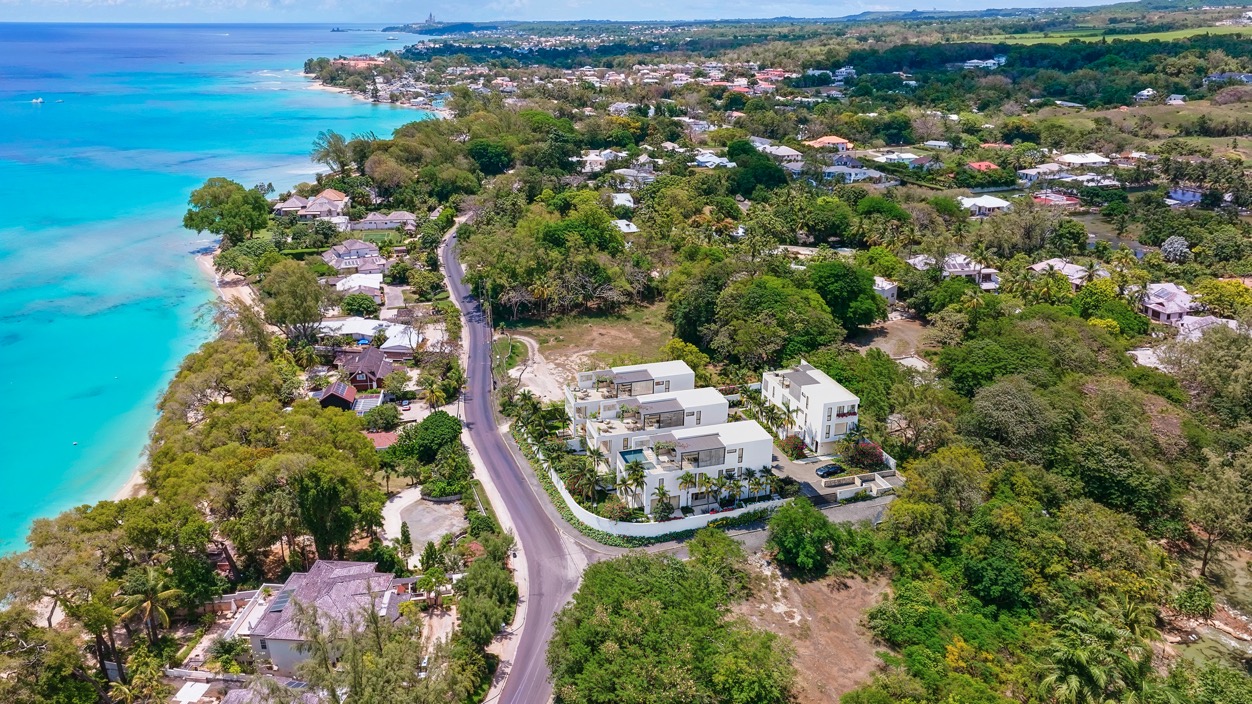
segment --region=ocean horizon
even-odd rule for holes
[[[0,472],[0,554],[22,548],[31,520],[115,496],[139,464],[156,414],[155,404],[183,358],[214,333],[202,313],[214,294],[192,255],[215,245],[213,238],[181,229],[188,193],[210,176],[226,176],[249,186],[271,182],[279,192],[313,177],[321,169],[307,158],[314,138],[320,130],[389,135],[395,128],[431,114],[317,89],[301,74],[305,58],[373,53],[402,46],[379,32],[381,25],[0,23],[0,174],[10,205],[0,223],[0,364],[11,372],[2,384],[10,399],[21,399],[6,416],[10,440]],[[359,31],[330,32],[333,26]]]

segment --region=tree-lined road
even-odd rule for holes
[[[479,302],[473,298],[463,280],[463,271],[456,253],[456,229],[443,243],[441,257],[452,296],[459,301],[464,321],[463,340],[468,354],[467,385],[464,395],[464,421],[477,452],[510,517],[525,560],[527,582],[525,623],[499,701],[503,704],[541,704],[550,700],[551,690],[545,658],[547,644],[553,629],[553,616],[570,598],[578,586],[580,571],[568,554],[568,544],[563,540],[561,532],[546,513],[540,499],[528,484],[524,468],[519,465],[498,429],[493,408],[491,331]]]

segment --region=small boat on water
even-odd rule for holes
[[[38,97],[32,100],[31,99],[31,103],[36,104],[42,104],[44,101],[42,97]]]
[[[396,36],[389,36],[385,38],[390,41],[394,41],[398,39]]]

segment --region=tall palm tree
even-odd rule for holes
[[[171,587],[168,574],[163,570],[149,566],[131,573],[123,585],[120,599],[115,611],[123,620],[140,616],[150,642],[155,643],[157,627],[168,628],[170,620],[166,608],[184,595],[183,591]]]
[[[428,387],[423,391],[423,398],[426,402],[432,411],[444,405],[448,402],[447,394],[442,385],[435,384]]]
[[[597,466],[593,461],[575,463],[566,476],[566,487],[572,493],[588,501],[594,502],[600,474]]]
[[[599,471],[600,466],[607,461],[607,456],[603,449],[598,445],[592,445],[584,441],[587,445],[587,456],[591,461],[593,466]]]
[[[626,464],[624,469],[623,486],[632,493],[642,506],[643,500],[642,494],[646,486],[646,472],[645,467],[642,461],[636,459]]]
[[[653,497],[655,501],[653,509],[654,514],[657,506],[663,505],[670,510],[665,511],[664,517],[668,517],[669,513],[673,511],[669,501],[671,494],[662,483],[656,487],[653,493]]]
[[[757,476],[753,476],[748,481],[748,487],[754,498],[759,497],[765,489],[767,482],[763,477]]]
[[[688,471],[681,474],[678,478],[678,487],[680,492],[689,492],[698,486],[698,477],[695,475]],[[690,495],[688,494],[688,505],[690,501]]]

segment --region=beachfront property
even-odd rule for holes
[[[382,344],[377,346],[388,359],[394,360],[411,358],[415,352],[423,347],[426,340],[420,332],[407,325],[358,317],[352,317],[323,320],[318,326],[319,333],[324,342],[337,337],[348,337],[356,344],[363,347],[372,345],[375,336],[382,334]]]
[[[695,374],[684,361],[671,361],[622,366],[578,373],[574,384],[565,388],[566,413],[571,422],[571,430],[576,438],[581,438],[585,433],[585,423],[603,416],[614,417],[618,413],[621,401],[639,396],[695,389]]]
[[[350,205],[350,198],[345,194],[337,190],[327,188],[311,198],[294,195],[287,199],[276,204],[272,210],[275,215],[295,217],[302,221],[310,221],[344,217]]]
[[[357,239],[350,239],[333,246],[322,254],[323,261],[340,273],[379,274],[385,273],[388,267],[388,261],[380,256],[379,246]]]
[[[964,254],[952,253],[946,257],[942,267],[942,278],[946,279],[955,276],[965,278],[976,284],[984,291],[996,291],[999,287],[999,272],[995,269],[986,267]],[[922,254],[908,258],[906,262],[920,271],[928,271],[934,267],[935,261],[933,257]]]
[[[346,295],[356,293],[370,296],[377,303],[382,304],[384,300],[382,277],[382,273],[357,273],[342,277],[331,277],[321,281],[326,284],[331,285],[338,291]]]
[[[632,448],[619,451],[613,462],[619,481],[642,469],[642,482],[619,488],[619,495],[630,505],[643,508],[654,517],[667,517],[680,507],[687,506],[696,514],[702,514],[718,508],[723,495],[733,492],[738,497],[754,495],[747,483],[749,469],[753,475],[770,467],[773,460],[773,436],[755,421],[745,420],[709,426],[676,428],[639,438]],[[769,488],[758,487],[759,493],[764,494]]]
[[[1196,307],[1192,297],[1183,286],[1172,283],[1148,283],[1141,299],[1141,312],[1155,322],[1175,326],[1181,325],[1182,321]]]
[[[766,372],[762,377],[761,392],[763,398],[782,411],[778,432],[785,435],[799,435],[808,449],[821,455],[835,452],[835,444],[858,426],[859,398],[825,373],[802,360],[798,365],[785,369]]]
[[[1049,273],[1054,271],[1063,274],[1070,281],[1073,291],[1077,292],[1083,286],[1096,278],[1107,278],[1110,274],[1102,267],[1098,267],[1092,272],[1087,268],[1062,258],[1051,258],[1026,267],[1031,271],[1041,274]]]
[[[316,608],[321,619],[347,627],[359,623],[362,612],[369,609],[391,622],[399,619],[399,605],[410,598],[411,579],[401,579],[390,573],[376,571],[376,563],[320,560],[306,573],[295,572],[281,585],[265,585],[255,592],[236,616],[224,637],[247,638],[260,671],[286,676],[294,675],[298,665],[310,656],[301,649],[306,640],[300,634],[295,621],[296,604]]]

